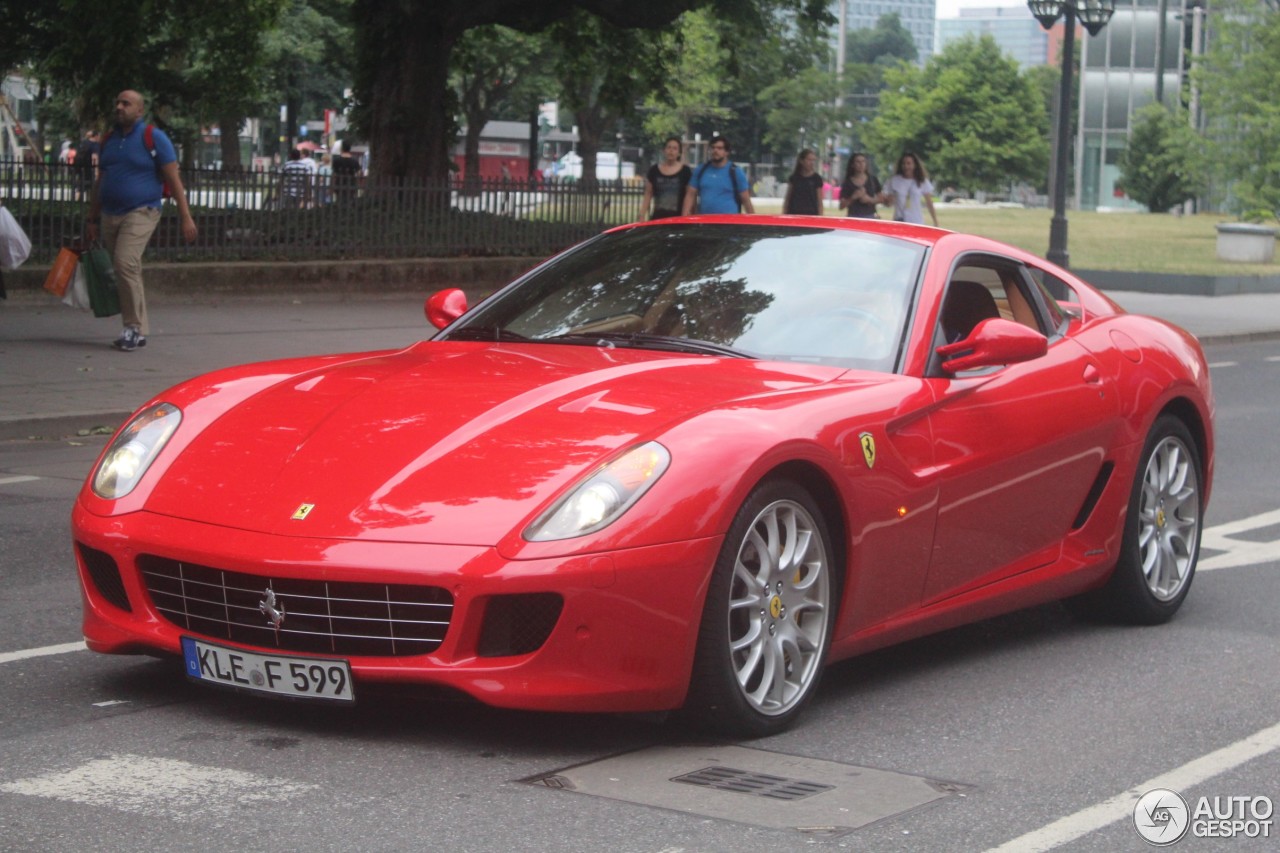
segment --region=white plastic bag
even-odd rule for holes
[[[61,301],[67,306],[86,311],[92,310],[88,292],[87,281],[81,264],[77,264],[73,276]]]
[[[9,210],[0,204],[0,269],[7,270],[14,270],[27,260],[30,253],[31,244],[29,239]]]

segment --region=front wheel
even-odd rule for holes
[[[832,548],[824,519],[810,494],[793,481],[779,480],[760,485],[737,513],[714,567],[701,624],[686,712],[704,727],[726,735],[757,737],[779,732],[791,724],[816,690],[829,649],[840,580],[832,561]]]
[[[1201,468],[1196,444],[1182,421],[1168,414],[1158,419],[1147,439],[1132,489],[1119,560],[1109,584],[1083,599],[1093,612],[1137,624],[1158,624],[1169,620],[1176,613],[1189,591],[1199,554],[1203,506],[1200,480]]]

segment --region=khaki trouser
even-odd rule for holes
[[[142,274],[142,259],[143,253],[160,219],[161,210],[157,208],[142,207],[121,216],[103,215],[101,234],[103,245],[111,255],[119,293],[123,326],[132,327],[145,337],[149,330]]]

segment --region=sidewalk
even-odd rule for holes
[[[398,348],[429,336],[434,331],[423,316],[423,296],[358,294],[346,299],[333,294],[301,293],[296,298],[237,294],[199,303],[151,299],[152,330],[148,346],[133,353],[121,353],[109,346],[120,330],[118,318],[98,319],[55,303],[0,303],[0,439],[70,435],[97,427],[114,428],[147,399],[186,378],[225,366],[302,355]],[[1188,329],[1207,343],[1280,337],[1280,293],[1206,297],[1111,291],[1109,295],[1129,311],[1160,316]]]

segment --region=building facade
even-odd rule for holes
[[[923,64],[934,51],[936,6],[935,0],[836,0],[828,6],[832,15],[838,22],[841,14],[841,5],[845,6],[846,29],[850,30],[873,29],[881,17],[888,14],[898,14],[901,24],[911,35],[916,45],[919,63]]]
[[[990,35],[1005,54],[1016,60],[1022,69],[1049,63],[1049,35],[1031,14],[1029,8],[1025,5],[960,9],[958,18],[938,19],[934,52],[940,52],[948,43],[972,36]]]
[[[0,83],[0,159],[22,160],[31,157],[40,158],[43,154],[35,149],[35,140],[28,138],[28,132],[37,133],[39,129],[35,116],[35,86],[33,82],[18,75],[5,75]]]
[[[1075,146],[1075,193],[1079,209],[1141,207],[1125,196],[1120,181],[1118,162],[1127,145],[1133,112],[1155,101],[1157,72],[1162,80],[1162,99],[1165,106],[1176,107],[1186,99],[1190,56],[1200,53],[1203,11],[1201,0],[1164,0],[1166,8],[1162,48],[1158,54],[1161,0],[1116,0],[1116,10],[1108,25],[1096,36],[1084,36],[1079,45],[1081,64],[1079,121]]]

